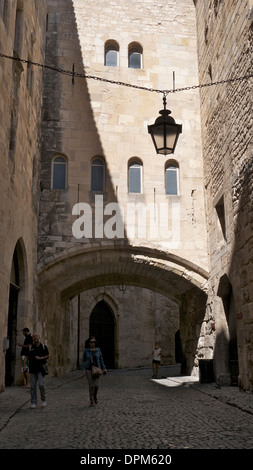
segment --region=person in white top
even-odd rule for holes
[[[155,348],[152,352],[152,356],[153,360],[152,359],[153,374],[152,378],[157,378],[158,374],[159,366],[161,362],[161,355],[162,351],[160,347],[158,342],[155,343]]]

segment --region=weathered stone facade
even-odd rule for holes
[[[214,359],[216,379],[219,383],[231,382],[231,366],[237,366],[236,339],[238,344],[240,383],[245,388],[252,388],[252,257],[249,253],[252,246],[252,164],[251,110],[250,80],[197,90],[190,86],[250,74],[252,48],[252,1],[177,0],[111,1],[102,9],[100,0],[44,0],[35,11],[35,0],[13,2],[0,1],[0,51],[13,56],[16,9],[18,25],[23,23],[26,27],[16,29],[17,44],[22,45],[19,56],[38,63],[44,62],[54,69],[34,67],[0,58],[0,80],[4,98],[1,108],[1,155],[6,159],[1,166],[1,268],[1,310],[0,323],[4,337],[8,335],[8,320],[12,325],[14,346],[24,326],[37,329],[50,349],[50,373],[62,374],[80,365],[83,348],[89,333],[95,334],[101,342],[109,367],[141,367],[151,365],[151,354],[155,341],[159,341],[163,351],[163,364],[182,363],[182,372],[198,375],[200,359]],[[163,105],[163,90],[172,90],[174,75],[176,88],[187,88],[183,91],[167,94],[167,107],[183,129],[174,155],[156,155],[147,128],[156,118]],[[16,288],[11,268],[15,245],[20,273],[17,310],[17,337],[13,317],[8,313],[10,284]],[[102,188],[94,188],[93,162],[103,167]],[[140,187],[132,193],[130,181],[133,161],[137,166]],[[167,191],[167,169],[172,169],[177,185],[176,191]],[[14,382],[19,380],[18,348],[14,347]],[[127,216],[129,207],[140,208],[144,211],[131,220]],[[128,66],[132,50],[137,54],[138,68]],[[63,165],[60,170],[61,188],[54,181],[57,164]],[[5,350],[1,355],[1,372],[9,362]],[[113,65],[105,62],[108,50],[113,56]],[[60,73],[63,69],[80,75]],[[1,388],[6,382],[2,373]]]
[[[208,227],[210,266],[210,285],[214,295],[212,307],[215,315],[216,337],[214,354],[217,378],[221,383],[230,382],[231,371],[236,365],[239,358],[239,381],[242,388],[253,388],[253,357],[252,344],[253,320],[252,309],[253,303],[252,251],[253,233],[252,204],[252,168],[253,163],[252,146],[252,78],[240,81],[216,85],[201,89],[201,115],[203,144],[204,178]],[[196,0],[196,7],[200,83],[214,82],[252,75],[252,42],[253,2],[248,0],[211,1],[207,0]],[[225,356],[226,370],[220,368],[219,355]]]
[[[148,365],[155,340],[159,340],[164,352],[163,363],[175,363],[175,336],[178,330],[183,331],[182,345],[186,370],[196,374],[199,334],[206,310],[208,270],[203,188],[203,175],[200,131],[199,96],[197,91],[187,91],[182,95],[170,94],[167,99],[176,121],[182,123],[184,131],[179,141],[175,155],[157,156],[146,127],[155,120],[162,105],[163,94],[148,91],[141,88],[164,90],[172,88],[174,71],[177,87],[185,87],[198,81],[194,7],[191,0],[154,2],[117,1],[102,9],[99,1],[60,1],[48,2],[48,20],[46,62],[61,69],[74,70],[78,73],[103,78],[115,83],[75,77],[73,83],[71,77],[47,71],[45,75],[45,89],[41,170],[42,188],[39,239],[40,312],[43,316],[44,328],[50,342],[56,333],[60,344],[62,331],[55,332],[55,309],[59,310],[58,315],[65,319],[69,337],[65,336],[66,348],[70,351],[67,361],[69,367],[75,365],[76,353],[71,344],[79,343],[81,352],[91,329],[89,319],[95,299],[101,295],[105,303],[109,291],[114,327],[113,347],[117,367]],[[106,235],[105,228],[111,217],[103,217],[104,229],[97,235],[93,224],[93,233],[79,240],[73,236],[72,226],[76,218],[72,216],[72,208],[78,202],[92,206],[93,222],[98,210],[97,195],[103,198],[101,211],[113,216],[110,204],[117,203],[121,211],[113,221],[116,227],[111,237]],[[52,190],[52,164],[54,157],[60,155],[67,160],[67,185],[65,190]],[[105,161],[105,188],[99,193],[91,190],[91,167],[94,156]],[[128,172],[129,163],[135,159],[142,164],[142,189],[138,194],[129,192]],[[165,189],[165,168],[168,161],[178,165],[179,192],[175,195],[167,195]],[[141,236],[136,228],[139,218],[131,225],[126,218],[130,203],[150,209],[140,227]],[[68,304],[68,298],[81,294],[80,309],[80,330],[77,337],[69,327],[69,318],[78,317],[77,313]],[[136,70],[128,66],[129,43],[142,45],[142,67]],[[105,48],[108,41],[118,43],[118,67],[105,66]],[[158,234],[150,236],[155,223],[153,210],[154,206],[159,224],[169,223],[165,238],[161,236],[160,225]],[[56,349],[51,365],[58,371],[63,370],[66,360]],[[168,313],[164,314],[163,324],[157,312],[172,302],[177,304],[175,318]],[[164,220],[159,210],[166,203],[168,208]],[[132,84],[138,88],[122,87],[121,82]],[[124,295],[119,297],[119,287],[124,285]],[[202,346],[212,354],[212,349],[203,342]],[[201,305],[196,314],[193,304]],[[188,320],[192,327],[183,326]],[[120,225],[124,230],[116,231]],[[158,316],[160,328],[156,326]]]
[[[0,390],[4,388],[5,376],[7,384],[20,379],[20,349],[15,342],[23,340],[22,329],[26,326],[32,329],[36,324],[36,283],[37,239],[39,188],[39,172],[41,132],[42,70],[17,61],[0,58],[0,87],[1,91],[0,108],[0,189],[1,193],[0,204],[0,327],[1,334],[0,369]],[[0,53],[43,63],[45,43],[46,1],[0,0]],[[6,343],[9,336],[9,349]]]

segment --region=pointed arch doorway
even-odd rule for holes
[[[115,368],[115,324],[114,315],[112,310],[108,304],[103,300],[96,304],[91,313],[89,323],[89,329],[90,335],[95,335],[98,345],[101,349],[105,365],[109,369]]]
[[[19,267],[17,250],[15,249],[13,257],[12,264],[10,284],[9,300],[8,321],[8,328],[7,333],[9,340],[9,347],[6,352],[5,361],[5,385],[8,386],[13,385],[15,381],[16,350],[16,344],[17,322],[18,301],[19,289],[20,291],[19,282],[20,275],[19,272]]]

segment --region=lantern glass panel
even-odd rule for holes
[[[171,126],[167,125],[166,128],[166,147],[173,150],[176,141],[177,135],[177,128],[176,130],[174,126]]]
[[[161,125],[153,128],[153,137],[155,141],[156,145],[156,146],[158,150],[164,147],[164,127],[165,126]]]

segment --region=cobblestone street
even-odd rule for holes
[[[30,392],[20,387],[10,387],[0,394],[1,417],[0,422],[0,449],[164,449],[253,449],[253,399],[252,394],[239,391],[236,387],[225,387],[219,388],[214,384],[201,384],[189,377],[171,377],[152,380],[148,370],[119,371],[115,370],[100,378],[99,403],[94,409],[89,407],[87,379],[81,376],[81,371],[76,371],[63,378],[46,378],[47,408],[41,408],[40,401],[36,409],[30,409]]]

